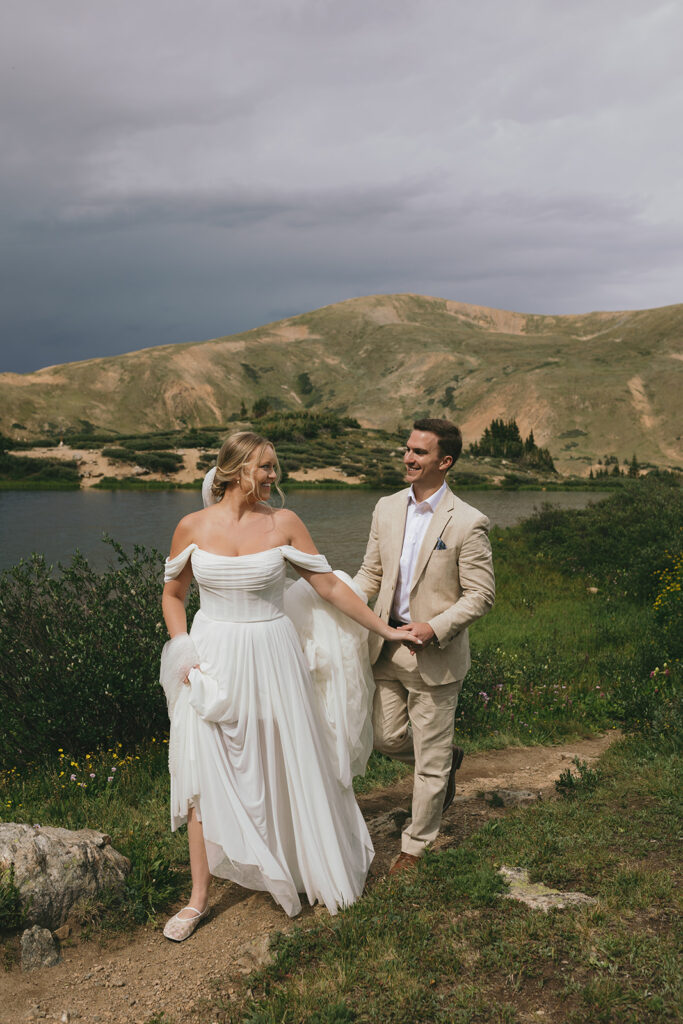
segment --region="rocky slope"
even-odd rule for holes
[[[413,415],[449,416],[462,426],[466,442],[476,439],[493,417],[516,418],[523,435],[533,430],[537,444],[549,447],[561,470],[581,473],[596,458],[606,453],[663,466],[682,466],[680,395],[683,355],[683,304],[649,310],[565,316],[526,315],[414,295],[381,295],[354,299],[236,335],[208,341],[153,348],[123,355],[46,368],[30,374],[0,374],[0,431],[17,439],[53,435],[86,425],[121,433],[226,423],[245,406],[249,411],[257,399],[266,399],[272,409],[322,408],[357,417],[363,425],[393,429],[409,425]]]

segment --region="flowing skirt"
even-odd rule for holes
[[[299,635],[288,616],[258,622],[229,622],[210,619],[200,610],[195,617],[190,634],[200,657],[200,668],[189,672],[191,686],[183,686],[173,707],[169,752],[171,775],[171,817],[173,830],[186,821],[190,805],[202,822],[210,871],[248,888],[268,891],[291,917],[302,909],[298,893],[305,893],[310,903],[322,902],[332,914],[360,897],[374,852],[368,831],[354,797],[348,768],[340,772],[336,736],[325,716],[325,704],[318,699]]]

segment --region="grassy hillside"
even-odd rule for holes
[[[477,439],[493,417],[516,418],[523,435],[532,429],[538,444],[549,448],[561,472],[582,473],[604,453],[664,466],[683,465],[678,397],[683,356],[683,304],[651,310],[556,317],[519,314],[414,295],[384,295],[354,299],[229,337],[202,342],[159,347],[119,356],[51,367],[27,375],[0,374],[0,431],[16,439],[92,428],[117,434],[226,423],[261,400],[272,410],[322,409],[357,418],[363,425],[391,430],[404,429],[414,415],[447,415],[462,426],[466,443]]]

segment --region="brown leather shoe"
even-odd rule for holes
[[[443,809],[442,813],[446,811],[452,804],[454,800],[456,789],[456,784],[455,777],[457,769],[461,766],[464,755],[463,749],[458,746],[453,745],[452,761],[444,797]]]
[[[401,852],[390,868],[388,874],[393,875],[402,871],[416,868],[420,858],[405,852]]]

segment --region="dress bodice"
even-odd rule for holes
[[[323,555],[311,555],[288,545],[284,545],[251,554],[232,556],[219,555],[202,549],[193,543],[173,558],[167,558],[165,565],[165,582],[176,578],[190,559],[194,576],[199,587],[201,611],[210,619],[237,622],[267,621],[284,616],[284,596],[287,562],[310,571],[324,573],[333,571]]]

